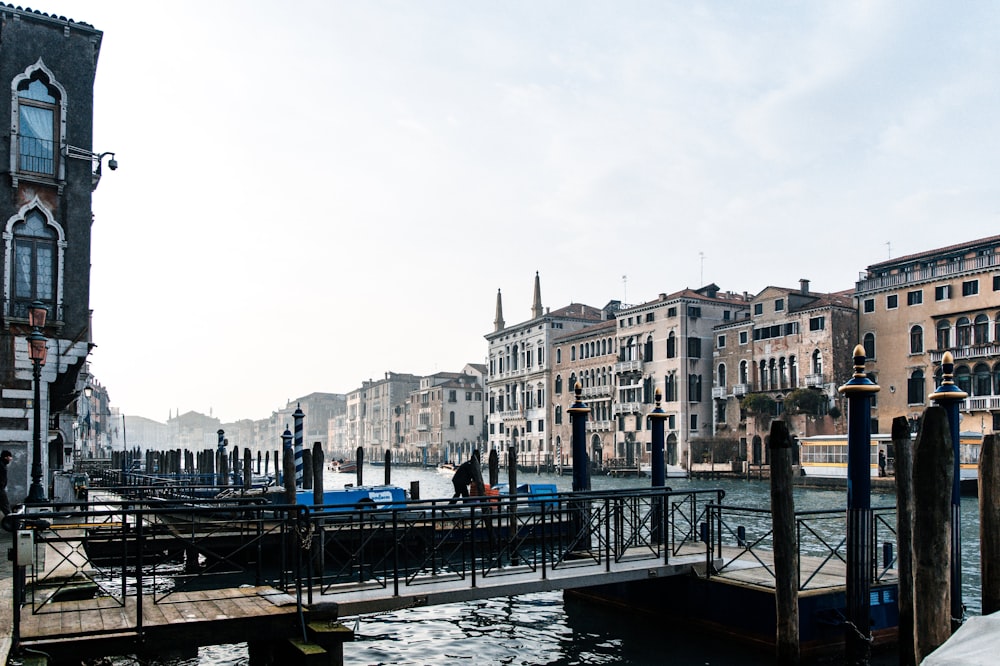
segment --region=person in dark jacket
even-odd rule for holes
[[[9,464],[13,458],[13,454],[8,450],[4,450],[0,455],[0,511],[5,516],[11,513],[11,508],[7,494],[8,470]]]
[[[453,476],[452,481],[455,492],[450,503],[455,503],[459,497],[466,498],[470,496],[469,490],[469,486],[474,480],[473,461],[469,460],[461,464],[456,470]]]

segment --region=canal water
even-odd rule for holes
[[[445,663],[570,666],[580,664],[604,664],[646,666],[668,664],[761,666],[774,663],[773,653],[757,651],[703,632],[675,628],[653,618],[594,605],[563,601],[562,592],[547,592],[347,618],[343,621],[356,630],[356,641],[344,645],[344,662],[347,666],[434,665]],[[962,504],[964,599],[970,614],[980,613],[978,526],[977,498],[967,497]],[[669,478],[668,483],[675,491],[696,488],[720,488],[726,491],[725,505],[768,508],[770,501],[770,482],[737,480],[695,481]],[[391,482],[409,489],[411,481],[419,481],[421,498],[448,497],[453,493],[449,476],[435,469],[394,468]],[[249,663],[246,644],[202,648],[196,658],[161,661],[168,666],[234,666]],[[845,508],[846,490],[795,488],[795,510]],[[595,477],[591,478],[593,490],[647,487],[650,479]],[[560,490],[571,490],[572,477],[518,473],[518,483],[555,483]],[[355,483],[357,475],[327,472],[325,488],[338,488]],[[383,468],[365,466],[364,483],[377,485],[385,479]],[[894,494],[873,492],[872,506],[894,506]],[[874,654],[872,664],[886,665],[898,663],[895,651]]]

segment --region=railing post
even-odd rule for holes
[[[951,599],[952,631],[957,630],[964,621],[964,613],[965,609],[962,598],[962,571],[960,465],[961,461],[960,448],[960,405],[969,395],[953,382],[954,360],[951,352],[945,352],[942,358],[942,384],[928,398],[944,409],[947,416],[953,451],[953,474],[951,500]]]
[[[144,547],[145,543],[143,526],[144,518],[142,509],[136,511],[136,593],[137,597],[136,604],[136,626],[137,634],[141,640],[143,636],[143,628],[144,614],[143,603],[144,599],[143,588],[143,579]],[[125,601],[123,596],[123,606]]]
[[[848,503],[846,544],[847,552],[845,641],[847,661],[851,664],[868,664],[870,660],[871,631],[870,600],[871,549],[869,544],[872,516],[870,500],[871,474],[871,398],[880,388],[864,373],[866,354],[863,346],[857,345],[854,350],[854,376],[838,390],[848,398],[848,472],[847,499]]]

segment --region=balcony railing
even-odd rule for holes
[[[635,402],[628,403],[619,403],[614,405],[614,415],[624,414],[639,413],[641,410],[641,403]]]
[[[945,350],[930,351],[932,363],[940,363],[945,351],[950,351],[955,361],[991,357],[995,357],[1000,355],[1000,344],[992,343],[994,344],[982,344],[957,347],[950,348]]]
[[[816,373],[814,374],[807,374],[805,377],[805,383],[806,387],[821,387],[826,383],[824,374],[820,373]]]
[[[995,411],[1000,410],[1000,396],[973,396],[965,399],[962,410],[966,412]]]
[[[1000,264],[1000,255],[992,254],[957,261],[920,267],[915,270],[859,280],[856,284],[856,292],[860,294],[889,287],[901,286],[994,267]]]
[[[612,388],[609,384],[604,386],[590,386],[583,388],[581,394],[584,399],[606,397],[604,398],[611,397],[612,393]]]
[[[609,420],[593,421],[588,420],[586,424],[586,431],[608,431],[612,430],[614,422]]]
[[[747,394],[749,391],[749,385],[744,383],[745,384],[735,384],[733,387],[733,395],[736,397],[740,397]]]
[[[726,387],[712,387],[712,399],[724,399],[727,395],[726,391]]]
[[[614,367],[615,373],[638,372],[642,371],[642,360],[632,360],[630,361],[624,361],[616,363]]]

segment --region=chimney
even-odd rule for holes
[[[800,279],[800,290],[802,294],[808,294],[809,292],[810,281],[807,279]]]

